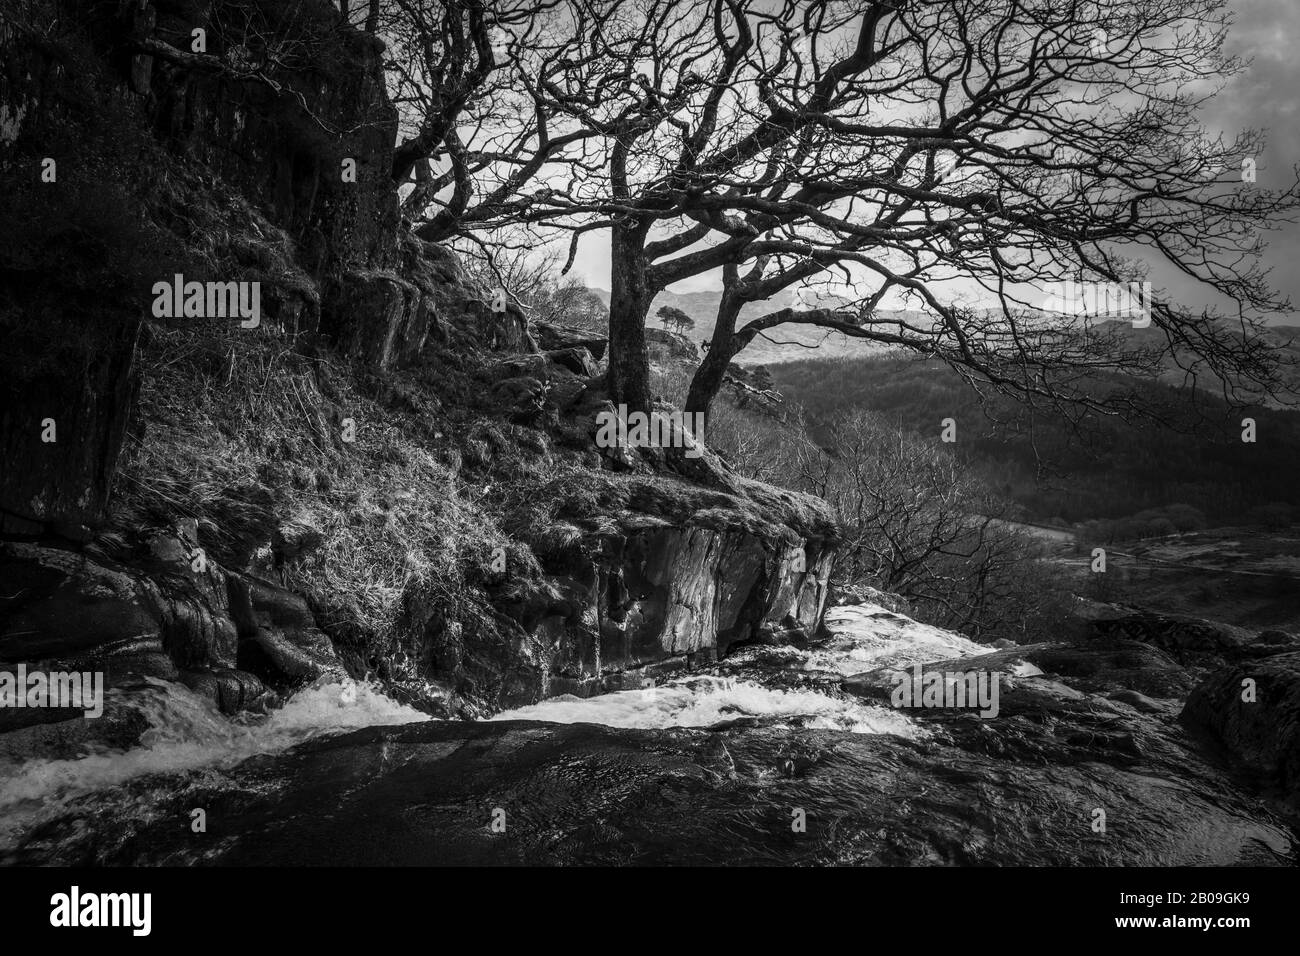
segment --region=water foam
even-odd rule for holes
[[[29,826],[37,817],[51,814],[68,801],[89,792],[115,787],[147,774],[229,768],[252,756],[279,753],[312,737],[371,726],[403,724],[430,719],[427,715],[391,700],[372,685],[344,678],[302,689],[281,708],[264,717],[235,721],[222,715],[212,703],[179,684],[150,680],[148,690],[132,692],[127,705],[142,711],[149,725],[136,746],[125,750],[104,748],[73,759],[38,759],[0,764],[0,810],[5,838]],[[108,694],[110,705],[117,691]]]
[[[816,690],[767,687],[755,681],[708,676],[673,680],[656,688],[618,692],[584,699],[566,695],[500,714],[493,719],[532,719],[563,723],[590,722],[611,726],[647,729],[708,726],[739,717],[775,718],[792,725],[868,734],[889,733],[918,739],[926,733],[909,717],[893,709],[834,696]],[[957,633],[926,625],[873,603],[828,609],[825,620],[831,638],[808,648],[781,648],[789,668],[848,676],[881,667],[907,668],[913,664],[985,654],[990,649]],[[747,655],[762,658],[762,649],[740,651],[730,660],[743,661]]]
[[[614,727],[649,729],[673,727],[705,727],[741,717],[778,718],[778,724],[870,734],[889,733],[915,737],[921,734],[916,724],[904,715],[892,710],[827,695],[813,690],[768,688],[751,681],[709,676],[676,679],[654,688],[624,691],[586,698],[565,695],[499,714],[493,720],[528,719],[562,723],[596,723]]]
[[[833,607],[827,610],[824,620],[832,639],[807,654],[807,668],[833,671],[845,676],[885,667],[905,669],[915,664],[977,656],[989,653],[991,649],[955,632],[924,624],[875,604]]]

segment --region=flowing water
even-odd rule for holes
[[[839,680],[849,674],[982,655],[990,648],[873,605],[828,610],[828,637],[802,647],[741,647],[714,667],[652,687],[587,698],[557,697],[471,725],[439,721],[389,699],[375,686],[349,680],[323,682],[300,691],[272,714],[231,720],[183,686],[157,681],[128,698],[150,727],[128,750],[99,747],[67,759],[11,757],[0,762],[0,853],[27,863],[86,858],[87,839],[106,862],[200,863],[211,858],[173,822],[193,791],[242,823],[220,850],[231,863],[309,863],[352,862],[649,862],[1044,863],[1285,862],[1292,851],[1287,831],[1226,794],[1212,771],[1187,772],[1164,738],[1149,744],[1157,763],[1140,769],[1111,754],[1105,713],[1082,734],[1050,729],[1055,722],[967,722],[961,727],[975,745],[955,747],[947,729],[845,694]],[[485,792],[516,807],[511,848],[476,837]],[[1123,844],[1096,842],[1082,815],[1100,800],[1128,814]],[[833,827],[790,841],[789,806],[803,807]],[[364,728],[376,729],[323,748],[292,748]],[[422,829],[393,825],[419,818]]]
[[[228,769],[255,755],[280,753],[299,743],[317,736],[378,725],[396,725],[429,719],[427,715],[392,701],[373,686],[346,679],[321,683],[298,692],[283,707],[266,716],[235,722],[220,713],[213,703],[177,683],[150,680],[146,691],[132,691],[129,706],[142,712],[149,725],[137,746],[124,750],[98,748],[73,759],[8,760],[0,764],[0,849],[8,846],[40,820],[56,815],[72,800],[90,793],[110,789],[145,775]],[[110,704],[117,691],[109,691]]]
[[[345,680],[321,683],[298,692],[283,707],[266,716],[232,720],[218,712],[212,703],[174,682],[150,681],[146,692],[132,691],[130,706],[141,711],[149,726],[136,746],[126,750],[98,749],[70,759],[4,760],[0,766],[0,849],[7,847],[42,820],[57,815],[75,798],[116,787],[144,775],[226,770],[255,755],[277,754],[309,739],[371,726],[399,725],[432,718],[391,700],[373,685]],[[494,720],[529,719],[565,723],[587,722],[634,728],[704,727],[741,717],[770,718],[776,725],[919,737],[923,734],[913,721],[892,709],[867,705],[819,690],[764,686],[759,680],[703,674],[676,679],[654,688],[613,693],[586,699],[564,696],[498,715]],[[869,605],[830,610],[826,622],[835,637],[815,650],[794,651],[786,669],[850,674],[884,664],[903,664],[979,652],[982,648],[962,637],[922,625],[877,607]]]
[[[884,666],[904,668],[913,664],[984,653],[989,649],[955,633],[918,623],[873,604],[830,609],[825,618],[831,637],[808,648],[783,647],[776,662],[769,647],[742,648],[726,660],[725,670],[743,672],[746,678],[708,674],[679,678],[655,687],[583,698],[566,695],[499,714],[494,720],[530,719],[566,723],[586,722],[629,728],[705,727],[741,717],[770,718],[775,725],[866,733],[889,733],[916,739],[925,734],[915,722],[895,709],[862,703],[826,689],[779,686],[790,672],[846,676]]]

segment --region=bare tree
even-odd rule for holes
[[[887,4],[871,4],[861,16],[844,4],[817,1],[802,11],[793,0],[777,5],[750,0],[653,0],[637,3],[576,1],[569,5],[582,38],[579,55],[552,61],[533,87],[540,101],[555,114],[569,117],[600,136],[600,166],[585,162],[527,213],[530,220],[567,224],[575,233],[608,228],[611,234],[611,331],[609,385],[614,397],[634,408],[648,408],[650,400],[644,327],[652,298],[669,284],[723,266],[781,220],[795,216],[790,202],[808,204],[812,193],[764,197],[810,154],[824,182],[835,175],[830,126],[866,115],[861,78],[888,50],[878,33],[894,12]],[[816,76],[792,54],[801,43],[802,27],[810,33],[848,31],[844,52]]]
[[[1234,328],[1156,296],[1150,311],[1167,349],[1193,373],[1267,392],[1281,387],[1252,325],[1260,314],[1283,306],[1257,268],[1258,233],[1295,211],[1297,188],[1244,187],[1227,173],[1260,152],[1261,137],[1249,131],[1230,141],[1205,137],[1196,122],[1197,104],[1241,65],[1220,51],[1226,20],[1222,0],[913,0],[871,3],[650,0],[574,0],[565,7],[576,40],[523,79],[541,114],[563,118],[583,143],[582,156],[536,195],[509,208],[522,221],[566,226],[579,234],[605,228],[612,234],[610,392],[634,408],[648,405],[644,325],[653,295],[679,280],[723,268],[727,314],[837,265],[852,269],[863,287],[853,307],[778,310],[738,328],[722,314],[691,406],[706,409],[729,359],[755,337],[793,320],[938,356],[1001,388],[1054,396],[1078,379],[1072,369],[1152,362],[1150,350],[1128,351],[1099,330],[1041,325],[1033,308],[1042,282],[1073,280],[1124,283],[1145,278],[1142,256],[1166,262],[1230,302]],[[975,283],[997,303],[988,310],[948,302],[942,284],[958,276]],[[877,308],[890,291],[911,296],[930,318],[924,323],[900,321]]]
[[[709,352],[692,384],[687,409],[706,412],[729,361],[755,338],[785,323],[803,323],[941,358],[971,378],[1022,393],[1096,404],[1094,396],[1072,387],[1097,368],[1148,369],[1167,359],[1240,399],[1284,390],[1273,352],[1259,336],[1264,315],[1288,306],[1270,290],[1258,265],[1259,233],[1295,213],[1298,189],[1292,172],[1278,189],[1261,188],[1239,172],[1263,150],[1260,134],[1248,130],[1230,141],[1203,136],[1195,112],[1216,85],[1242,68],[1220,51],[1226,20],[1221,0],[1065,3],[975,2],[900,3],[879,34],[887,53],[861,83],[879,101],[916,105],[890,123],[832,123],[843,155],[860,150],[826,196],[747,246],[748,267],[724,266],[724,294]],[[1230,304],[1228,313],[1182,308],[1155,290],[1148,317],[1160,335],[1138,347],[1115,327],[1039,311],[1044,282],[1127,283],[1145,278],[1148,261],[1163,261]],[[776,310],[736,328],[740,308],[838,266],[864,291],[849,303]],[[939,289],[956,276],[976,283],[990,308],[964,308],[945,302]],[[890,291],[907,294],[931,319],[922,322],[879,309]],[[771,204],[754,200],[751,208],[764,214]]]
[[[563,0],[384,0],[380,31],[390,44],[389,72],[393,94],[403,118],[403,136],[394,153],[392,176],[401,185],[413,184],[402,205],[421,238],[437,242],[478,229],[497,230],[531,205],[534,196],[525,190],[543,174],[555,176],[576,159],[568,153],[597,133],[576,123],[557,130],[557,118],[530,89],[531,78],[573,50],[576,41],[566,35]]]
[[[470,273],[483,287],[503,290],[535,321],[578,328],[601,334],[607,331],[608,311],[599,296],[575,276],[561,276],[559,256],[553,251],[537,249],[527,236],[494,234],[458,244]]]
[[[1049,575],[1034,542],[1001,518],[1005,506],[969,468],[945,447],[890,425],[873,413],[859,410],[840,416],[829,430],[829,446],[820,448],[796,429],[787,478],[827,499],[838,511],[845,540],[837,565],[837,576],[849,583],[865,583],[906,597],[926,620],[975,636],[1021,634],[1059,598],[1046,587]]]

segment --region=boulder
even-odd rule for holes
[[[1220,744],[1231,762],[1279,797],[1292,813],[1300,814],[1300,652],[1289,652],[1237,663],[1215,671],[1192,691],[1180,716],[1186,725],[1207,732]]]
[[[533,333],[540,348],[548,351],[562,349],[585,349],[594,360],[598,361],[603,358],[607,345],[607,337],[596,335],[587,330],[567,327],[538,321],[532,324]]]

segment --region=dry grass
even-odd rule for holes
[[[518,563],[529,564],[455,472],[455,460],[444,461],[418,421],[390,409],[362,393],[348,365],[299,355],[268,333],[194,329],[158,331],[144,357],[146,368],[139,413],[145,424],[144,438],[132,441],[120,472],[118,500],[122,515],[154,522],[189,517],[199,520],[203,544],[223,564],[272,572],[276,563],[268,542],[279,523],[296,521],[320,530],[324,544],[307,556],[282,568],[286,583],[305,594],[322,615],[323,625],[366,634],[380,644],[392,638],[402,613],[404,598],[415,589],[432,601],[452,607],[466,600],[467,581],[489,567],[494,548],[508,548]],[[355,442],[343,441],[345,418],[355,421]]]

